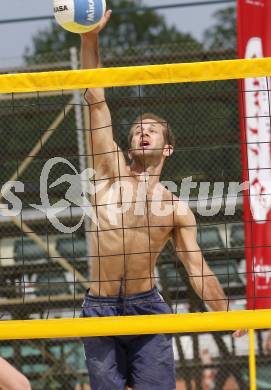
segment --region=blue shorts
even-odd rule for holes
[[[156,334],[154,335],[119,336],[107,337],[92,337],[83,339],[85,350],[86,362],[90,379],[91,390],[124,390],[127,385],[135,390],[174,390],[176,387],[175,368],[172,344],[172,336],[167,334]],[[155,287],[153,290],[147,292],[124,297],[120,296],[116,297],[97,297],[87,294],[84,301],[81,317],[98,317],[128,315],[169,314],[172,312]]]

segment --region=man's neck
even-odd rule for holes
[[[148,175],[148,178],[149,186],[153,187],[154,186],[160,181],[160,176],[163,164],[159,162],[159,165],[155,166],[151,165],[147,166],[142,166],[142,164],[139,164],[134,161],[133,161],[130,167],[130,169],[131,175],[135,177],[138,181],[142,181],[142,174],[145,174],[144,173]]]

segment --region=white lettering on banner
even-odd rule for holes
[[[261,7],[264,7],[264,1],[262,0],[246,0],[246,2],[247,4]]]
[[[88,0],[88,3],[89,7],[87,11],[86,10],[87,16],[87,20],[91,22],[93,22],[95,18],[95,12],[94,1],[92,0]]]
[[[269,79],[263,77],[245,79],[245,97],[246,119],[246,129],[247,145],[248,163],[250,190],[250,201],[251,211],[256,223],[265,223],[268,213],[271,208],[271,178],[270,133],[270,123],[269,86]],[[258,37],[253,37],[248,41],[245,58],[263,58],[262,40]]]
[[[255,280],[255,284],[257,288],[257,290],[270,290],[271,272],[271,265],[265,264],[263,264],[263,259],[261,258],[260,257],[259,262],[255,257],[254,260],[254,269],[253,269]]]

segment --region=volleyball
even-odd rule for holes
[[[104,15],[106,10],[106,0],[54,0],[54,15],[57,23],[65,29],[71,32],[76,33],[83,33],[88,32],[96,28]]]

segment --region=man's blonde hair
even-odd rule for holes
[[[166,120],[153,113],[145,113],[143,114],[138,116],[135,120],[130,130],[128,138],[128,143],[129,147],[131,146],[131,142],[133,135],[133,129],[135,124],[141,124],[143,120],[144,120],[148,119],[153,120],[160,124],[163,128],[164,137],[165,143],[174,147],[175,145],[175,137],[169,124]]]

